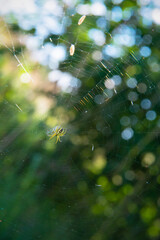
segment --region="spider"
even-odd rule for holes
[[[57,137],[56,144],[58,141],[61,142],[60,137],[64,136],[66,132],[66,130],[64,130],[64,129],[60,127],[56,127],[54,131],[53,129],[53,132],[51,133],[53,133],[49,139],[50,140],[56,136]]]

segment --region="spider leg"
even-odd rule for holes
[[[59,136],[57,136],[56,145],[59,140]]]
[[[63,134],[61,136],[65,135],[66,134],[66,130],[63,130],[61,134]]]
[[[48,139],[50,140],[54,137],[56,136],[56,132]]]

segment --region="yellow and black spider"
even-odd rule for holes
[[[48,139],[50,140],[56,136],[57,137],[56,144],[58,141],[61,142],[60,137],[64,136],[66,132],[66,130],[64,130],[64,129],[60,127],[56,127],[55,130],[52,131],[52,134],[50,138]]]

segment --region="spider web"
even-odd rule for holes
[[[146,127],[147,136],[142,137],[144,130],[140,130],[145,123],[144,119],[144,110],[139,107],[143,99],[151,98],[152,108],[156,107],[158,100],[155,96],[157,96],[156,86],[150,79],[152,73],[148,73],[146,66],[146,61],[140,54],[138,48],[132,49],[126,49],[124,55],[117,58],[109,57],[104,55],[95,59],[94,54],[99,54],[103,52],[104,44],[99,46],[87,36],[89,29],[95,28],[97,16],[87,16],[81,26],[76,25],[81,14],[74,14],[66,9],[64,4],[62,18],[62,29],[64,23],[69,22],[69,23],[62,35],[51,34],[41,40],[39,50],[43,50],[47,49],[47,44],[65,47],[67,56],[64,61],[60,61],[57,68],[41,63],[47,69],[48,79],[44,80],[45,84],[51,84],[56,89],[54,92],[47,89],[46,91],[48,98],[56,102],[57,110],[55,106],[51,107],[44,113],[37,115],[42,119],[42,123],[37,126],[33,126],[34,130],[32,134],[34,134],[43,139],[44,135],[49,127],[51,128],[59,125],[67,129],[67,133],[58,146],[53,148],[59,155],[63,148],[67,148],[67,140],[71,137],[71,144],[75,143],[75,146],[80,145],[79,149],[83,152],[85,159],[82,164],[74,159],[70,159],[72,166],[71,171],[67,167],[67,159],[61,158],[64,164],[61,170],[64,175],[63,170],[67,171],[75,176],[74,181],[80,181],[79,190],[85,188],[87,182],[91,192],[98,191],[99,187],[103,189],[103,183],[98,174],[101,176],[101,169],[97,170],[94,164],[92,165],[88,159],[95,152],[99,153],[97,149],[107,148],[107,168],[105,172],[110,180],[114,178],[113,182],[116,186],[120,186],[122,179],[121,175],[124,175],[127,180],[132,182],[135,176],[132,169],[133,164],[136,170],[140,167],[140,163],[136,158],[137,154],[142,152],[154,138],[157,132],[158,127],[154,125],[150,121],[150,131]],[[14,39],[9,27],[13,27],[9,19],[8,23],[0,22],[1,36],[6,35],[8,40],[0,38],[1,45],[9,51],[22,75],[25,74],[25,78],[32,88],[37,81],[32,74],[32,67],[27,66],[25,59],[25,50],[21,49],[16,50]],[[32,116],[24,125],[20,126],[19,130],[16,128],[6,136],[1,145],[2,156],[10,154],[13,150],[4,151],[16,138],[32,121],[36,117]],[[143,197],[150,187],[154,187],[157,190],[155,183],[151,183],[149,174],[147,173],[140,186],[136,184],[134,197],[143,203]],[[58,70],[58,74],[70,73],[69,78],[78,83],[63,89],[58,83],[58,79],[54,80],[50,76]],[[95,227],[103,230],[106,225],[111,228],[118,217],[119,204],[117,204],[114,218],[111,209],[105,211],[110,215],[110,223],[105,221],[100,225]],[[11,103],[5,99],[7,107],[13,108],[13,114],[16,109],[20,113],[25,112],[29,113],[33,107],[20,106],[19,102]],[[114,28],[110,31],[103,30],[106,37],[106,46],[112,43],[114,35]],[[20,231],[16,236],[25,232],[19,230],[20,228],[13,225],[11,221],[8,221],[6,213],[3,217],[7,224],[12,225],[14,233]],[[69,49],[73,43],[75,46],[75,52],[73,56],[69,56]],[[66,189],[71,189],[74,184],[67,182],[62,192]],[[25,39],[24,45],[30,37],[30,33],[24,32]],[[138,74],[138,65],[143,65],[143,73]],[[55,182],[47,182],[47,177],[44,185],[44,189]],[[135,134],[140,136],[137,149]],[[57,120],[49,119],[50,112],[53,116],[57,116]],[[124,133],[126,128],[130,137],[128,139]],[[58,160],[55,159],[56,168],[59,169]],[[98,136],[99,142],[96,142],[94,135]],[[80,132],[81,141],[77,136],[77,132]],[[61,106],[65,107],[65,111],[59,110]],[[116,86],[116,78],[121,82]],[[30,50],[32,56],[36,49]],[[90,174],[95,174],[95,177],[89,178]],[[114,176],[118,176],[119,180],[115,181]],[[88,173],[84,173],[82,169],[87,169]],[[129,144],[124,145],[124,141],[129,141]],[[66,121],[67,114],[69,114],[69,120]],[[138,111],[143,112],[137,116]],[[88,19],[93,18],[93,23]],[[79,236],[84,236],[82,231]],[[129,82],[128,84],[129,79],[136,79]],[[127,117],[132,115],[129,121]],[[39,186],[42,192],[43,186]],[[103,190],[100,195],[103,198]],[[155,147],[151,146],[150,151]],[[113,121],[117,117],[117,122]],[[125,154],[125,159],[121,159]],[[70,206],[69,201],[66,205]],[[40,89],[39,94],[41,93],[42,89]],[[73,19],[72,23],[69,19]],[[145,186],[145,190],[141,189]],[[154,97],[153,92],[156,92]],[[37,112],[40,112],[39,107]]]

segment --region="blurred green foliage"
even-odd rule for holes
[[[137,31],[140,30],[142,35],[150,34],[153,40],[150,46],[152,53],[150,59],[143,59],[136,61],[129,53],[130,49],[135,53],[139,51],[139,46],[126,47],[124,58],[110,59],[108,63],[113,71],[107,75],[109,77],[118,71],[122,73],[122,84],[117,93],[109,100],[100,105],[93,104],[87,108],[87,114],[83,111],[76,112],[73,107],[86,94],[102,79],[106,77],[106,72],[97,67],[97,61],[92,59],[92,50],[98,49],[89,38],[87,32],[94,26],[96,21],[94,16],[86,17],[87,25],[83,24],[80,31],[76,25],[80,15],[74,15],[72,19],[72,23],[63,36],[57,40],[55,36],[51,36],[55,45],[65,39],[68,49],[70,41],[78,36],[76,48],[76,54],[65,63],[66,70],[71,71],[73,75],[80,69],[79,77],[83,84],[76,95],[64,94],[57,90],[55,83],[51,84],[47,79],[48,69],[30,60],[29,53],[23,45],[23,51],[17,52],[19,59],[23,61],[22,52],[34,79],[28,84],[20,81],[21,76],[24,72],[22,68],[18,67],[14,55],[2,44],[0,50],[0,75],[1,79],[0,98],[0,133],[1,137],[0,144],[0,239],[5,240],[29,240],[34,239],[56,240],[60,239],[69,240],[88,239],[92,240],[131,239],[160,239],[160,219],[159,214],[160,202],[159,189],[160,185],[159,160],[160,147],[159,142],[159,72],[152,71],[149,67],[153,60],[158,63],[160,59],[159,50],[159,27],[155,25],[151,27],[146,27],[134,16],[127,24],[133,24]],[[130,90],[126,85],[128,76],[136,78],[139,83],[145,83],[148,90],[144,93],[138,92],[139,97],[136,103],[133,107],[127,97]],[[134,117],[138,119],[134,126],[134,137],[127,141],[121,138],[121,133],[124,128],[120,123],[122,116]],[[55,139],[50,142],[46,132],[55,125],[60,125],[67,129],[67,133],[62,139],[61,143],[55,144]],[[134,106],[139,105],[143,98],[150,98],[152,102],[152,109],[156,111],[157,118],[151,122],[146,119],[146,111],[140,108],[136,110]],[[133,7],[138,15],[138,4],[134,1],[124,1],[121,5],[122,9]],[[15,36],[15,40],[19,34],[26,35],[16,24],[10,26],[10,34]],[[112,22],[110,32],[116,28],[120,23]],[[106,31],[107,43],[113,42]],[[64,63],[62,62],[59,68],[63,71]],[[21,44],[17,43],[17,48],[21,49]],[[111,2],[108,7],[113,8]],[[118,70],[114,67],[118,65]]]

